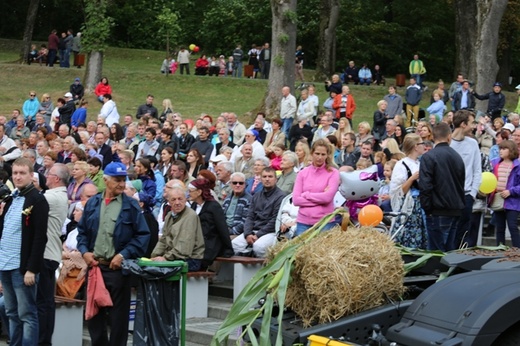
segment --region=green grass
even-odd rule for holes
[[[155,97],[155,105],[160,111],[162,99],[171,98],[175,111],[180,112],[184,117],[195,118],[202,113],[217,115],[225,111],[237,112],[245,123],[252,123],[253,117],[249,112],[257,108],[265,94],[267,86],[267,80],[238,79],[203,76],[194,76],[194,64],[191,65],[191,76],[177,74],[166,76],[160,73],[160,67],[165,54],[158,51],[110,48],[105,53],[103,75],[108,77],[113,89],[113,95],[121,115],[128,113],[135,114],[138,106],[144,103],[147,94],[152,93]],[[0,39],[0,114],[9,116],[14,108],[21,108],[24,101],[28,96],[30,90],[35,90],[39,96],[45,92],[50,93],[53,101],[67,92],[75,77],[79,77],[83,80],[85,69],[62,69],[58,67],[50,68],[36,64],[30,66],[17,64],[20,41],[6,40]],[[372,124],[373,113],[377,108],[376,104],[387,92],[387,86],[360,86],[350,85],[351,91],[356,101],[357,107],[354,117],[355,124],[365,120]],[[94,119],[102,106],[93,95],[88,95],[89,105],[89,119]],[[512,110],[516,108],[517,98],[515,93],[506,92],[507,103],[505,108]],[[323,82],[318,82],[316,86],[321,105],[328,95],[324,89]],[[421,104],[425,109],[428,105],[430,93],[436,83],[426,83],[430,88]],[[314,71],[304,70],[305,75],[309,80]],[[403,96],[405,88],[399,88],[398,93]],[[392,83],[394,79],[387,79],[387,84]]]

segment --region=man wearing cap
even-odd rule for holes
[[[480,100],[489,100],[487,109],[486,113],[491,116],[493,122],[497,118],[501,116],[501,112],[505,105],[506,100],[505,96],[502,92],[502,83],[496,82],[493,86],[493,91],[490,92],[483,95],[479,95],[474,90],[473,93],[474,97]]]
[[[70,89],[70,93],[72,94],[74,102],[78,102],[83,98],[84,94],[84,88],[82,84],[80,82],[80,78],[75,78],[75,80],[73,84],[71,84]]]
[[[70,129],[72,115],[76,109],[74,99],[73,101],[73,96],[71,92],[67,92],[64,96],[64,98],[66,102],[63,106],[58,109],[60,115],[59,120],[59,125],[65,124],[69,126]]]
[[[77,247],[89,267],[99,266],[106,287],[109,292],[113,303],[113,307],[100,309],[99,313],[88,322],[89,332],[93,345],[126,345],[128,334],[128,319],[130,307],[130,277],[122,274],[121,265],[124,259],[135,259],[143,256],[150,240],[150,232],[137,201],[124,194],[125,184],[127,173],[125,165],[118,162],[113,162],[104,167],[104,178],[106,189],[103,193],[90,198],[85,206],[83,216],[78,224]],[[108,338],[106,327],[110,322],[111,332]],[[109,320],[107,321],[107,311]]]

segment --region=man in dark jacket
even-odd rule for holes
[[[451,140],[451,128],[445,123],[438,123],[433,130],[435,144],[434,148],[422,156],[419,174],[420,201],[426,215],[428,235],[428,250],[450,251],[457,248],[455,241],[458,221],[465,206],[465,194],[464,190],[465,178],[465,167],[461,156],[448,144]]]
[[[137,114],[136,112],[136,117],[137,119],[141,119],[144,115],[148,115],[152,118],[158,119],[158,112],[157,108],[153,106],[154,96],[150,94],[147,95],[146,103],[138,107]]]
[[[84,94],[84,88],[80,81],[80,78],[75,78],[75,80],[73,84],[71,84],[70,89],[70,93],[72,94],[74,102],[78,102],[83,98]]]
[[[454,108],[453,111],[457,111],[463,109],[475,109],[475,97],[470,89],[470,85],[468,80],[464,80],[462,84],[462,88],[454,94],[453,99]]]
[[[65,124],[69,126],[70,129],[71,125],[71,121],[72,115],[76,109],[72,93],[68,92],[64,95],[64,98],[66,102],[63,106],[58,109],[60,116],[59,121],[59,125]]]
[[[128,317],[130,309],[130,276],[122,274],[121,265],[124,259],[136,259],[144,255],[149,243],[150,232],[138,202],[124,194],[125,184],[127,173],[125,165],[114,161],[104,169],[104,178],[106,189],[103,194],[99,194],[89,199],[85,206],[83,216],[78,224],[77,247],[89,267],[99,266],[106,287],[110,294],[113,304],[112,308],[102,308],[88,323],[89,332],[93,345],[126,345],[128,336]],[[110,324],[110,337],[107,336],[107,311]]]
[[[407,126],[409,127],[413,125],[412,120],[415,115],[418,121],[419,111],[419,104],[421,100],[422,96],[422,91],[420,86],[416,82],[415,78],[411,77],[409,81],[410,85],[407,87],[405,97],[406,102],[406,106]]]
[[[473,93],[474,97],[480,100],[488,100],[487,114],[492,117],[492,122],[497,118],[501,116],[501,112],[505,105],[506,100],[505,96],[502,92],[502,83],[496,82],[493,86],[493,91],[482,95],[478,95],[474,90]]]
[[[19,158],[14,161],[12,169],[12,178],[15,189],[6,203],[1,209],[0,222],[0,273],[3,289],[6,311],[10,321],[9,326],[11,345],[34,345],[38,344],[38,311],[36,302],[38,275],[42,269],[47,239],[47,230],[49,206],[44,196],[38,192],[32,182],[33,176],[33,164],[25,158]]]
[[[274,168],[268,167],[263,169],[262,174],[262,178],[263,190],[253,196],[247,216],[244,223],[244,233],[233,239],[232,243],[235,253],[241,253],[245,252],[247,248],[251,248],[256,257],[263,258],[267,255],[267,249],[275,243],[276,239],[275,225],[278,212],[282,201],[286,194],[276,186],[276,174]]]

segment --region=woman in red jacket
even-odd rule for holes
[[[198,75],[206,75],[208,71],[208,67],[209,63],[207,59],[206,55],[203,54],[201,57],[196,60],[195,69],[196,70],[195,74]]]
[[[350,93],[350,88],[346,85],[342,87],[342,93],[335,96],[332,107],[336,110],[336,118],[339,119],[342,117],[346,117],[350,124],[352,129],[352,122],[353,114],[356,109],[355,101],[353,97]]]
[[[98,99],[102,104],[103,102],[103,95],[108,94],[112,94],[112,89],[106,77],[103,77],[96,87],[95,89],[95,93]]]

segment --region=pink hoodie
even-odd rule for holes
[[[318,167],[310,165],[298,173],[296,179],[293,191],[293,205],[300,206],[297,218],[297,222],[309,225],[313,225],[317,222],[324,216],[334,211],[334,197],[339,187],[339,183],[340,179],[338,170],[331,167],[329,172],[326,170],[325,165]]]

